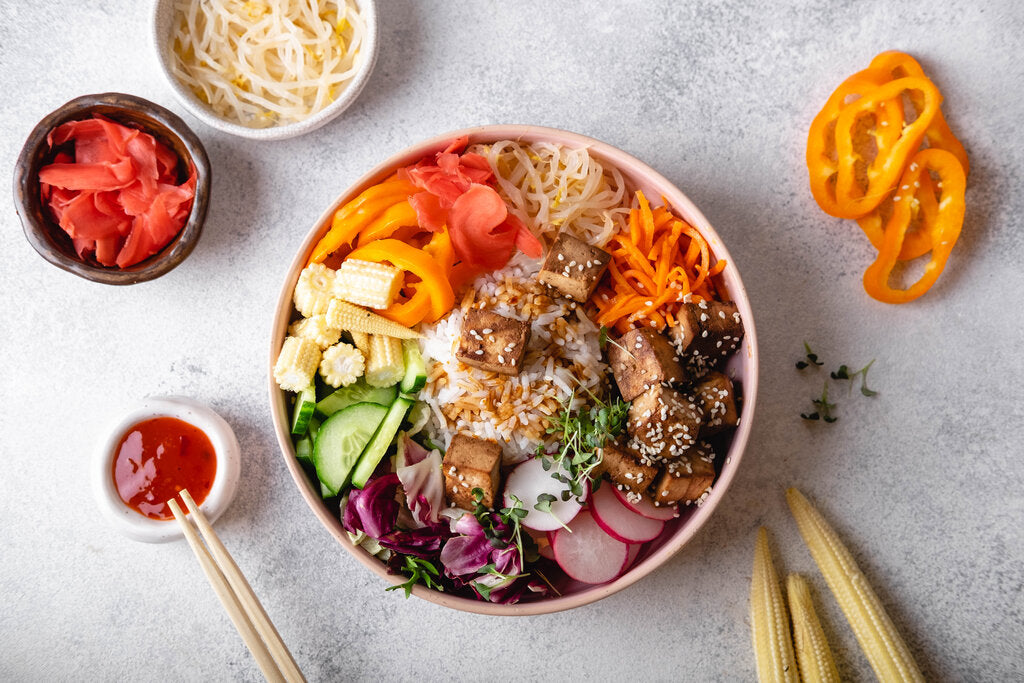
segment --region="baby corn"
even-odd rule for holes
[[[865,655],[880,681],[924,681],[923,677],[901,637],[849,552],[843,545],[834,531],[805,497],[794,488],[789,488],[786,494],[789,505],[805,543],[849,622]]]
[[[789,625],[789,620],[775,568],[771,557],[766,529],[762,527],[759,531],[755,549],[751,590],[751,625],[757,665],[758,678],[761,683],[794,682],[799,681]]]
[[[384,335],[400,339],[417,338],[423,336],[413,330],[370,311],[336,298],[331,300],[326,312],[326,319],[329,326],[336,329]]]
[[[812,602],[809,588],[805,579],[797,574],[790,574],[787,579],[787,599],[791,616],[796,656],[802,681],[806,683],[838,683],[840,679],[834,659]]]
[[[371,386],[383,387],[392,386],[400,381],[404,375],[405,369],[401,340],[384,335],[372,334],[369,341],[369,355],[366,360],[365,371],[365,381]]]
[[[386,309],[390,306],[400,290],[403,280],[401,270],[384,264],[352,259],[348,259],[341,264],[334,282],[334,295],[351,303],[378,309]]]

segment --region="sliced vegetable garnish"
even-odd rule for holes
[[[851,626],[863,651],[880,681],[920,681],[924,680],[909,650],[852,556],[826,521],[795,487],[786,491],[786,498],[804,541]]]
[[[662,330],[674,321],[680,306],[690,300],[713,299],[714,288],[709,278],[724,269],[726,262],[719,260],[713,263],[708,244],[700,233],[663,206],[652,209],[643,193],[638,191],[636,195],[639,206],[630,211],[629,231],[616,233],[605,248],[612,256],[608,275],[589,300],[599,309],[595,322],[624,333],[637,323]]]
[[[928,227],[931,244],[931,257],[918,281],[905,289],[893,288],[888,282],[899,257],[910,222],[915,194],[909,193],[893,197],[903,200],[895,203],[892,215],[885,227],[882,245],[877,258],[864,274],[864,287],[871,297],[887,303],[903,303],[915,300],[928,291],[943,271],[951,251],[959,236],[964,220],[966,180],[963,168],[952,153],[941,149],[926,149],[916,154],[900,181],[900,187],[918,187],[923,173],[934,172],[940,179],[934,184],[940,193],[937,199],[938,207],[932,224]]]
[[[189,169],[190,175],[183,183],[178,184],[178,158],[169,148],[149,134],[96,115],[91,119],[63,123],[48,134],[48,144],[53,150],[73,142],[73,154],[62,148],[50,163],[39,170],[41,200],[59,225],[71,239],[79,258],[91,258],[103,266],[125,268],[139,263],[166,247],[182,229],[190,214],[197,181],[196,169]]]

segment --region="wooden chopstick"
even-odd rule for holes
[[[273,682],[304,683],[305,679],[290,653],[249,584],[206,518],[186,490],[179,492],[207,546],[204,546],[192,524],[187,519],[174,499],[167,502],[212,586],[246,645],[251,651],[266,679]]]

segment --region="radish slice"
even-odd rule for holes
[[[553,531],[573,520],[583,507],[573,496],[567,502],[561,499],[562,492],[569,490],[567,485],[553,478],[553,471],[544,471],[540,458],[533,458],[517,466],[507,477],[504,496],[504,504],[509,507],[513,506],[512,495],[519,499],[528,513],[522,521],[522,526],[539,531]],[[535,507],[541,494],[548,494],[555,497],[550,513],[539,511]]]
[[[670,520],[678,516],[678,505],[655,506],[651,500],[646,496],[641,496],[638,502],[634,502],[630,501],[627,492],[618,490],[616,486],[612,485],[612,489],[618,499],[625,507],[638,514],[649,519],[664,521]]]
[[[632,566],[640,552],[643,544],[629,544],[627,556],[619,573],[621,575],[625,573]]]
[[[560,529],[552,535],[552,542],[555,558],[560,567],[573,579],[587,584],[599,584],[612,580],[619,575],[629,556],[629,549],[628,545],[611,537],[600,528],[592,516],[587,512],[582,512],[575,517],[568,529]]]
[[[603,485],[593,493],[590,499],[592,513],[597,523],[611,536],[625,543],[642,543],[656,538],[664,528],[664,522],[647,518],[640,515],[624,506],[613,492],[613,486]]]

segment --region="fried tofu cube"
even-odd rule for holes
[[[701,369],[714,367],[720,360],[736,351],[743,337],[743,327],[740,315],[734,302],[701,301],[696,303],[686,303],[679,310],[676,324],[669,329],[669,334],[681,358],[689,364]]]
[[[530,324],[488,311],[473,309],[466,313],[462,325],[459,344],[456,354],[457,358],[467,365],[489,371],[510,375],[516,375],[520,372],[530,336]]]
[[[463,509],[473,510],[475,506],[473,490],[479,487],[483,492],[482,504],[489,508],[493,508],[500,492],[500,467],[502,456],[502,447],[497,443],[457,433],[452,439],[442,461],[446,497],[448,501]]]
[[[626,489],[635,493],[642,493],[651,487],[659,471],[654,465],[641,463],[641,457],[636,451],[625,446],[612,442],[607,442],[603,447],[601,464],[596,468],[599,474],[604,474],[622,490]]]
[[[700,443],[685,456],[666,465],[656,482],[653,496],[656,505],[668,505],[682,502],[688,504],[695,502],[710,488],[715,479],[714,452],[706,443]]]
[[[709,436],[727,429],[735,427],[738,423],[738,414],[735,399],[735,391],[732,381],[724,374],[713,370],[705,376],[700,383],[695,385],[694,392],[701,404],[704,418],[701,430],[701,436]]]
[[[549,251],[538,277],[540,282],[555,289],[567,297],[581,303],[587,302],[611,262],[610,254],[571,235],[563,230],[558,236]]]
[[[609,363],[623,400],[631,401],[654,385],[662,383],[676,384],[688,380],[688,374],[680,362],[678,354],[666,337],[651,328],[642,328],[629,331],[608,346]]]
[[[696,443],[702,422],[702,409],[694,397],[686,396],[668,387],[659,384],[648,389],[633,400],[628,411],[627,429],[643,459],[654,463],[672,460],[681,457]]]

